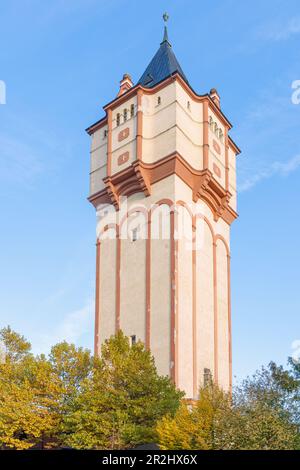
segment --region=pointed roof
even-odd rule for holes
[[[174,53],[171,45],[169,41],[168,36],[167,25],[164,28],[164,36],[162,41],[158,50],[149,64],[141,77],[137,83],[147,88],[151,88],[160,82],[177,72],[188,84],[188,81]]]

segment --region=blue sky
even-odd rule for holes
[[[239,217],[232,230],[233,372],[239,379],[272,359],[284,364],[292,352],[291,343],[300,338],[300,288],[299,211],[300,151],[299,130],[300,105],[291,104],[292,82],[300,79],[299,43],[300,39],[300,9],[298,0],[269,0],[259,1],[217,0],[213,2],[182,0],[143,2],[134,0],[54,0],[42,2],[35,0],[3,0],[1,4],[0,53],[0,79],[6,82],[8,103],[0,106],[0,206],[1,212],[0,325],[9,325],[32,340],[36,352],[47,351],[50,345],[64,338],[92,348],[95,253],[95,216],[93,207],[88,203],[89,141],[84,129],[102,116],[102,106],[115,97],[122,74],[128,71],[136,81],[158,48],[163,30],[161,15],[166,10],[170,13],[169,36],[181,65],[197,93],[205,93],[215,86],[219,90],[223,110],[235,127],[231,134],[243,151],[238,160]]]

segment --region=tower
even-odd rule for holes
[[[133,84],[129,74],[124,74],[117,97],[104,106],[105,116],[86,130],[91,137],[90,201],[97,210],[95,333],[95,353],[99,354],[102,342],[120,329],[134,341],[141,340],[153,353],[159,373],[170,377],[189,398],[196,398],[199,387],[210,376],[226,390],[230,389],[232,377],[230,275],[230,225],[236,218],[236,158],[240,151],[229,135],[231,125],[221,109],[220,98],[216,89],[200,96],[193,90],[175,56],[165,27],[163,39],[158,50],[137,83]]]

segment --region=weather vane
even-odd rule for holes
[[[166,11],[163,15],[163,18],[164,22],[167,22],[169,18],[169,16],[167,12]]]

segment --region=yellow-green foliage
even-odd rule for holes
[[[174,417],[165,417],[156,425],[161,449],[194,449],[252,450],[291,449],[299,448],[299,424],[299,382],[281,368],[271,363],[268,369],[262,368],[254,377],[243,382],[242,386],[238,388],[232,400],[230,396],[221,391],[218,387],[212,384],[200,390],[199,398],[192,407],[183,403]]]
[[[173,419],[169,416],[162,419],[158,424],[157,429],[160,447],[165,450],[185,449],[187,450],[194,449],[205,450],[215,448],[214,439],[215,441],[215,430],[221,418],[230,411],[230,397],[215,386],[210,386],[200,389],[199,398],[193,405],[183,403]]]
[[[153,358],[141,342],[131,346],[128,339],[121,331],[117,335],[106,341],[102,348],[101,358],[95,362],[92,376],[83,383],[82,392],[74,403],[73,408],[65,420],[66,436],[67,442],[70,446],[78,448],[117,449],[131,447],[140,443],[151,442],[157,440],[156,429],[156,422],[168,413],[174,414],[178,407],[183,394],[177,390],[167,377],[160,377],[157,373]]]

